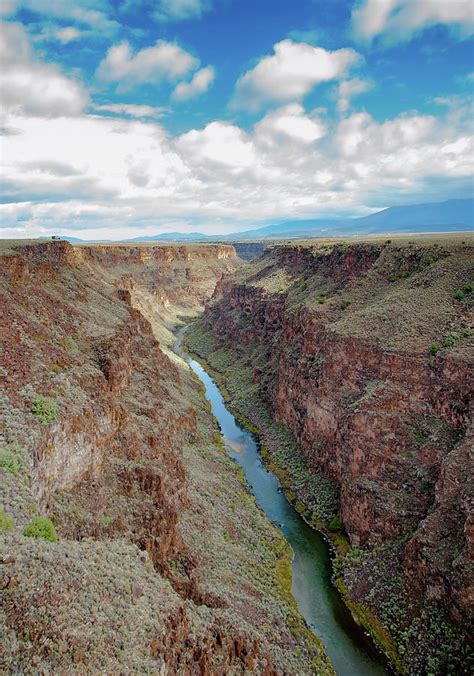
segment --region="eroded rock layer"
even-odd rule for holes
[[[45,673],[308,673],[313,669],[332,674],[320,643],[308,633],[291,602],[285,582],[290,559],[284,540],[261,513],[222,447],[198,385],[183,362],[157,340],[157,334],[171,340],[170,327],[179,323],[177,316],[197,313],[221,276],[239,266],[234,250],[229,246],[151,247],[73,247],[65,241],[4,246],[0,258],[1,361],[0,482],[2,667],[6,672]]]
[[[326,476],[340,488],[340,510],[332,516],[334,531],[341,519],[353,548],[366,567],[359,579],[347,562],[346,582],[355,597],[378,610],[395,592],[375,598],[377,593],[361,581],[368,572],[367,553],[384,549],[391,558],[404,588],[406,612],[391,622],[402,632],[420,615],[423,604],[437,606],[462,632],[472,625],[472,546],[473,354],[474,249],[471,241],[429,240],[309,245],[278,245],[219,284],[213,300],[189,337],[189,346],[224,374],[236,406],[258,425],[267,424],[257,402],[263,402],[272,418],[289,430],[303,453],[307,476]],[[295,479],[291,459],[286,458],[285,476],[291,488],[290,494],[307,505],[306,518],[328,521],[328,514],[317,514],[317,488],[308,490],[309,477]],[[400,652],[414,650],[412,637],[399,638]],[[449,662],[440,658],[431,669],[443,673]],[[408,655],[408,664],[420,669],[420,659]],[[281,455],[276,442],[273,447],[276,462]],[[244,400],[254,397],[254,405],[245,405]],[[377,575],[377,566],[372,565],[369,575]],[[421,661],[425,669],[428,657],[422,656]]]

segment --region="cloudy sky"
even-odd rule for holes
[[[391,205],[465,197],[472,193],[473,156],[472,116],[474,3],[463,0],[2,0],[0,48],[2,199],[0,237],[20,237],[59,234],[88,238],[124,238],[175,230],[214,233],[242,230],[286,219],[364,215]]]

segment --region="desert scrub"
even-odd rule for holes
[[[42,517],[36,517],[24,528],[23,535],[27,537],[32,537],[45,539],[51,542],[58,542],[58,537],[53,523],[50,518]]]
[[[11,516],[7,515],[4,511],[0,509],[0,532],[3,532],[11,530],[14,526],[14,518]]]
[[[458,341],[460,338],[459,334],[455,332],[451,332],[445,337],[444,342],[444,346],[447,347],[451,347],[455,345]]]
[[[36,394],[32,397],[31,411],[39,420],[42,424],[47,425],[53,422],[57,419],[57,405],[52,399]]]
[[[17,449],[13,446],[5,447],[0,448],[0,468],[6,472],[15,476],[19,474],[25,467],[22,456],[25,451],[22,449]],[[23,450],[23,453],[20,452]]]

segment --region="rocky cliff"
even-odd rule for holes
[[[291,605],[281,572],[289,566],[289,554],[281,537],[262,515],[223,449],[199,388],[185,364],[156,339],[161,330],[167,340],[180,315],[197,313],[221,276],[239,266],[234,250],[229,246],[151,247],[119,246],[76,247],[62,241],[4,245],[0,253],[1,378],[2,388],[0,431],[0,550],[2,602],[2,667],[8,672],[87,672],[232,673],[331,672],[319,642],[309,638],[297,611]]]
[[[472,621],[472,495],[469,471],[469,455],[472,451],[473,315],[473,242],[419,241],[277,246],[218,285],[215,296],[189,338],[189,346],[223,372],[236,405],[258,425],[265,427],[267,418],[260,412],[262,402],[271,417],[289,431],[303,455],[306,477],[295,477],[292,460],[286,454],[282,477],[290,487],[290,496],[300,501],[308,519],[332,521],[333,530],[339,530],[339,519],[357,556],[346,556],[344,584],[356,599],[371,606],[396,638],[408,669],[426,669],[430,658],[432,672],[447,673],[448,658],[436,657],[436,641],[448,642],[448,625],[423,638],[433,646],[417,655],[410,632],[416,617],[445,615],[464,631]],[[338,511],[318,513],[321,485],[310,478],[323,477],[333,482],[341,495]],[[397,590],[377,591],[375,581],[378,568],[381,588],[387,571],[374,562],[382,549],[400,577]],[[283,458],[277,439],[269,453],[277,463]],[[374,589],[364,582],[369,570]],[[405,607],[388,612],[390,603]],[[446,653],[457,652],[456,641]],[[246,407],[245,398],[254,398],[253,404]]]

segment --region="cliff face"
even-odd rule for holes
[[[472,494],[469,489],[468,455],[472,450],[472,399],[473,363],[472,313],[473,245],[443,242],[432,245],[383,243],[321,246],[276,246],[257,261],[219,284],[200,326],[214,340],[214,350],[230,349],[252,372],[261,399],[269,406],[274,418],[290,430],[305,455],[311,473],[329,475],[340,487],[340,514],[352,545],[367,546],[403,542],[401,559],[407,586],[415,597],[440,602],[456,623],[464,626],[472,620]]]
[[[281,541],[246,493],[229,459],[216,444],[213,422],[200,397],[200,391],[183,362],[172,356],[157,340],[158,328],[179,324],[178,314],[197,312],[219,278],[239,265],[232,247],[74,247],[63,241],[12,247],[0,256],[1,364],[2,401],[0,426],[1,580],[4,628],[2,652],[9,668],[44,671],[127,671],[171,673],[199,668],[203,674],[212,671],[302,672],[313,658],[324,673],[331,673],[321,649],[290,630],[288,614],[299,624],[279,582],[275,562],[288,556]],[[58,532],[58,543],[22,535],[26,525],[38,515],[52,517]],[[234,542],[224,539],[224,526],[237,535]],[[252,536],[249,540],[241,524],[246,523]]]

